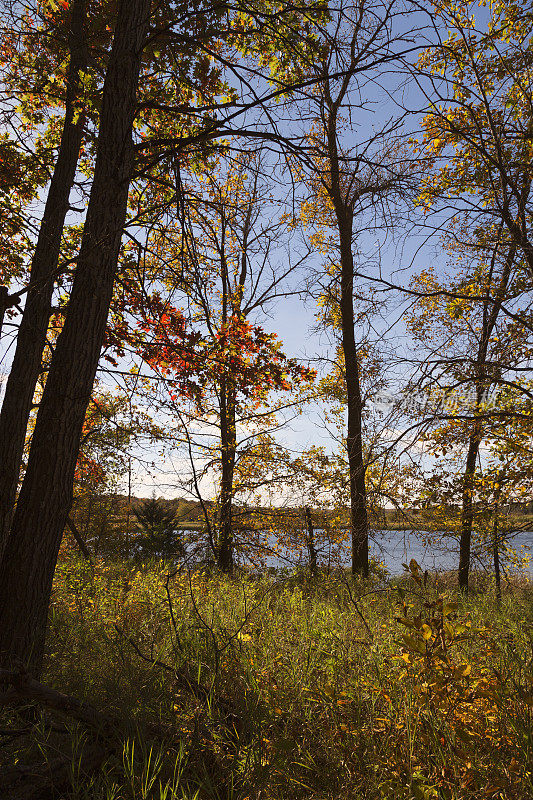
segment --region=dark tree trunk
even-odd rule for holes
[[[473,496],[476,465],[481,439],[481,426],[477,422],[470,438],[463,480],[460,547],[458,577],[458,581],[461,591],[468,593],[469,583],[471,541],[474,513]]]
[[[121,0],[103,94],[95,172],[77,267],[64,326],[57,343],[37,417],[27,468],[0,568],[0,660],[3,664],[23,661],[37,675],[41,669],[51,585],[63,530],[71,506],[74,474],[83,424],[102,347],[127,209],[127,199],[133,159],[132,135],[142,51],[148,28],[151,0]]]
[[[87,561],[91,563],[92,559],[86,543],[83,537],[80,533],[76,525],[70,516],[67,519],[67,526],[71,532],[83,556]]]
[[[500,566],[499,543],[498,537],[499,535],[498,528],[498,516],[499,510],[497,501],[495,506],[493,530],[493,559],[494,567],[495,585],[496,601],[499,608],[502,600]]]
[[[219,530],[217,560],[219,569],[226,574],[231,574],[234,568],[233,541],[233,521],[232,517],[234,486],[234,474],[236,450],[236,434],[235,401],[234,392],[226,379],[221,379],[221,402],[220,406],[221,416],[220,426],[221,438],[221,484]]]
[[[475,418],[469,439],[466,463],[463,478],[460,545],[458,579],[459,589],[468,594],[472,530],[474,517],[474,503],[473,499],[476,463],[483,436],[482,425],[478,418]],[[509,248],[495,296],[484,302],[483,312],[482,333],[474,366],[475,376],[476,403],[474,413],[477,417],[485,397],[486,390],[490,384],[486,364],[489,341],[497,321],[505,295],[516,253],[517,247],[513,245]]]
[[[317,571],[317,554],[315,542],[314,528],[313,524],[311,510],[307,505],[305,508],[305,516],[307,531],[307,544],[309,560],[309,571],[314,575]]]
[[[0,555],[6,541],[16,496],[29,417],[36,385],[41,368],[51,308],[51,301],[58,263],[62,235],[84,130],[84,112],[77,105],[80,88],[80,74],[87,66],[86,15],[86,0],[75,0],[72,5],[69,45],[70,57],[67,79],[65,114],[57,160],[50,184],[30,272],[31,287],[28,292],[18,334],[16,348],[0,415]]]
[[[328,116],[327,124],[327,137],[329,168],[329,193],[333,204],[339,235],[341,271],[340,302],[342,343],[345,365],[345,377],[347,397],[347,452],[349,468],[352,551],[352,573],[368,577],[369,568],[368,551],[368,519],[365,475],[366,471],[363,454],[362,431],[362,416],[363,406],[360,388],[359,363],[354,330],[353,284],[354,269],[352,243],[354,210],[349,198],[343,193],[340,160],[337,143],[337,121],[338,101],[334,103],[327,90]]]
[[[8,302],[9,291],[7,286],[0,286],[0,337],[1,339],[2,332],[5,313],[8,307]]]
[[[350,481],[351,531],[352,541],[352,573],[368,577],[369,570],[368,547],[368,525],[366,487],[365,479],[366,471],[363,454],[362,429],[362,413],[363,407],[360,389],[358,356],[356,347],[354,330],[353,293],[353,261],[350,241],[350,248],[345,247],[341,257],[342,276],[341,281],[341,303],[342,341],[344,354],[348,420],[347,431],[347,447]]]

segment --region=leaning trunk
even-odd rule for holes
[[[81,74],[87,65],[86,18],[86,0],[75,0],[72,6],[70,42],[70,59],[67,77],[65,116],[56,164],[51,180],[30,271],[30,284],[17,338],[17,343],[0,415],[0,555],[5,544],[16,495],[29,417],[36,385],[41,368],[51,308],[51,300],[58,264],[62,234],[78,160],[84,126],[84,110],[77,108]]]
[[[468,593],[472,530],[474,513],[473,498],[476,463],[482,439],[482,427],[479,419],[475,419],[470,437],[463,481],[460,548],[458,578],[459,587],[464,593]],[[484,304],[482,334],[479,344],[475,366],[476,370],[476,398],[475,415],[479,413],[487,387],[486,362],[490,339],[497,321],[506,292],[516,254],[516,245],[511,245],[506,258],[496,293],[492,302]]]
[[[458,580],[461,591],[468,593],[469,581],[471,543],[474,509],[473,500],[476,465],[481,439],[481,429],[477,422],[473,432],[470,437],[463,481],[460,546]]]
[[[112,49],[104,86],[94,177],[78,262],[63,330],[58,339],[37,417],[27,468],[0,568],[0,663],[23,662],[36,674],[40,672],[44,650],[46,624],[52,580],[64,526],[71,506],[74,474],[83,424],[102,347],[127,209],[127,199],[133,159],[132,135],[142,51],[148,28],[151,0],[122,0],[119,7]]]

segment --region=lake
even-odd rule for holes
[[[383,562],[391,574],[395,575],[403,572],[402,562],[407,563],[413,557],[422,568],[431,571],[457,569],[459,554],[459,542],[455,537],[437,538],[434,542],[429,541],[431,534],[422,534],[409,531],[382,531],[376,534],[371,546],[371,555]],[[522,555],[528,555],[533,552],[533,531],[516,534],[512,540],[512,546],[514,550]],[[477,560],[475,547],[473,547],[472,567],[475,569]],[[533,563],[529,563],[528,569],[529,573],[533,573]],[[485,555],[484,562],[488,561]]]
[[[440,571],[457,569],[459,553],[459,541],[454,537],[421,532],[384,530],[373,532],[370,547],[370,555],[384,564],[391,575],[401,574],[404,570],[402,563],[408,563],[413,557],[423,570]],[[514,535],[512,539],[512,548],[523,556],[533,554],[533,530]],[[267,565],[272,567],[287,566],[294,563],[292,559],[271,555],[267,560]],[[475,569],[480,562],[473,547],[472,567]],[[347,545],[344,560],[347,566],[350,562],[350,553]],[[533,576],[533,558],[525,571]],[[329,555],[323,551],[321,560],[327,563]],[[485,565],[489,561],[485,555]]]

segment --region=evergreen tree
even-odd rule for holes
[[[174,510],[166,506],[164,502],[154,497],[143,502],[139,508],[133,511],[142,530],[142,534],[137,541],[139,553],[145,556],[151,556],[167,559],[184,556],[185,550],[181,539],[181,532],[176,529],[176,515]]]

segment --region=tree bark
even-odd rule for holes
[[[80,533],[76,525],[69,515],[67,518],[67,526],[71,532],[84,558],[90,563],[92,563],[92,559],[86,543],[83,537]]]
[[[219,536],[217,558],[219,570],[227,574],[232,574],[234,565],[233,546],[233,522],[232,517],[234,485],[233,487],[236,450],[236,432],[235,399],[230,380],[222,377],[221,384],[221,402],[220,406],[221,418],[220,424],[221,442],[221,483],[219,529]]]
[[[309,560],[309,569],[311,574],[314,575],[317,573],[317,555],[313,522],[310,508],[307,505],[304,510],[307,530],[307,545]]]
[[[470,437],[463,481],[461,519],[461,529],[458,580],[459,587],[464,593],[468,593],[469,583],[471,541],[474,513],[473,499],[474,481],[476,469],[476,463],[482,436],[480,423],[476,423],[474,431]]]
[[[40,373],[51,308],[51,301],[60,252],[61,239],[81,146],[85,121],[83,110],[77,107],[81,84],[80,75],[87,67],[86,0],[74,0],[71,13],[69,45],[70,57],[67,78],[64,122],[57,159],[51,180],[30,271],[30,285],[18,333],[16,348],[0,414],[0,556],[5,545],[15,501],[29,417],[37,381]]]
[[[337,139],[337,106],[328,95],[327,139],[329,166],[329,191],[335,213],[339,235],[341,272],[340,301],[342,344],[345,364],[345,377],[347,397],[347,451],[349,468],[352,552],[352,573],[368,577],[369,570],[368,551],[368,520],[365,476],[366,468],[363,455],[362,432],[362,416],[363,406],[360,388],[359,365],[354,329],[353,284],[354,267],[352,248],[353,220],[354,212],[348,198],[343,195]]]
[[[499,534],[498,526],[499,518],[499,502],[501,490],[500,485],[497,491],[494,511],[493,534],[493,558],[495,582],[495,590],[496,600],[498,607],[501,607],[502,596],[501,585],[500,565]]]
[[[354,268],[352,246],[354,207],[344,188],[337,137],[337,121],[339,107],[347,90],[347,78],[345,78],[336,100],[331,97],[329,82],[326,80],[324,98],[327,111],[325,131],[327,143],[328,173],[328,192],[332,202],[338,229],[341,268],[340,303],[342,345],[346,386],[346,397],[348,416],[348,427],[346,441],[350,479],[350,524],[352,543],[352,575],[368,576],[368,520],[365,477],[366,471],[363,455],[362,417],[363,407],[359,377],[359,360],[355,340],[353,298],[353,278]]]
[[[122,0],[119,5],[112,48],[104,85],[94,177],[80,251],[64,326],[58,339],[38,413],[26,472],[0,567],[0,662],[4,664],[24,662],[36,676],[40,674],[43,658],[47,617],[52,581],[63,530],[72,502],[73,482],[82,429],[103,342],[127,208],[127,200],[133,162],[132,127],[135,113],[142,52],[148,29],[151,0]]]
[[[347,431],[347,446],[350,480],[351,530],[352,542],[352,574],[359,574],[366,578],[369,572],[368,547],[368,526],[366,485],[365,481],[366,469],[363,456],[362,429],[362,414],[363,406],[360,389],[359,372],[359,364],[354,332],[353,291],[353,261],[350,241],[350,250],[341,257],[342,276],[341,281],[341,301],[342,341],[344,354],[348,420]]]
[[[458,579],[459,589],[468,594],[469,582],[471,543],[474,514],[473,498],[476,463],[483,436],[482,426],[479,419],[475,419],[473,428],[469,438],[467,456],[463,478],[460,545]],[[500,312],[509,280],[517,249],[516,245],[511,245],[508,252],[494,299],[484,301],[482,332],[474,367],[476,375],[475,384],[476,396],[475,415],[478,415],[485,396],[487,385],[486,364],[489,342]]]

